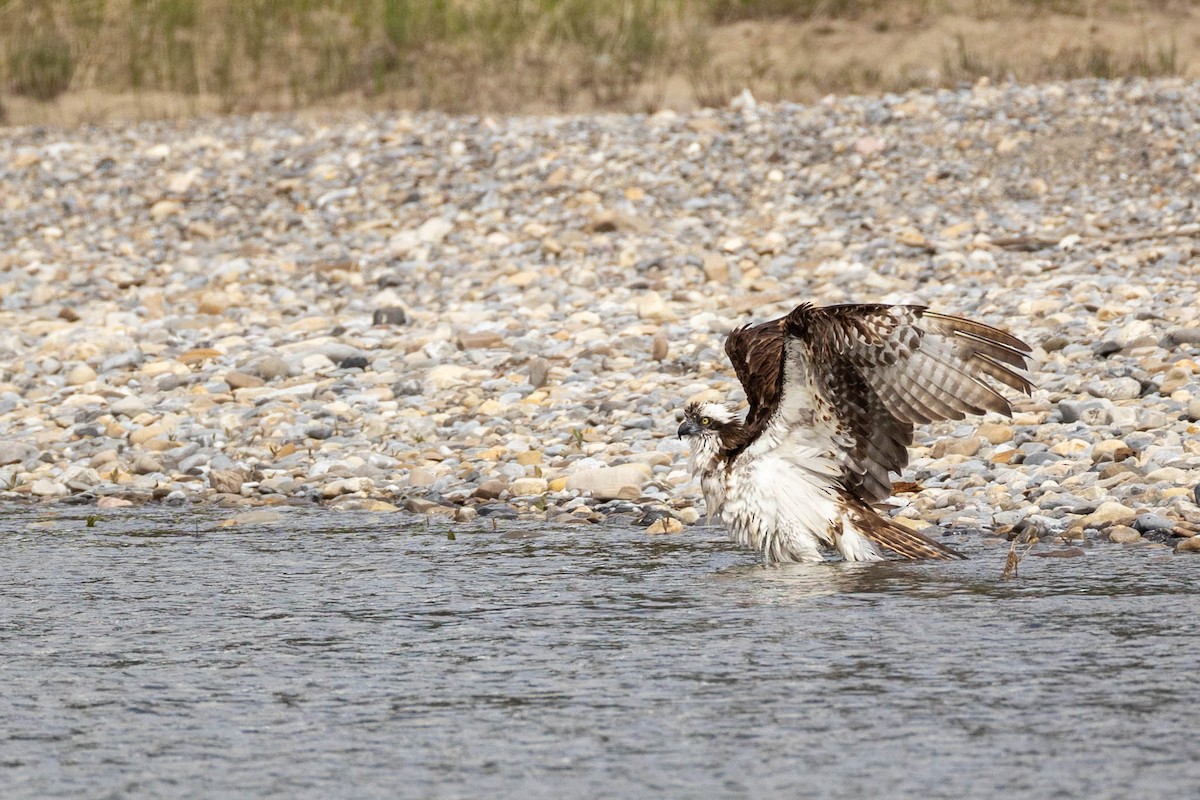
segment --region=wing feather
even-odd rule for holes
[[[738,328],[730,333],[725,344],[726,353],[733,364],[735,373],[745,392],[749,406],[745,427],[747,437],[756,436],[778,403],[782,393],[782,385],[786,334],[781,319],[765,323]]]
[[[847,489],[865,501],[876,502],[891,493],[889,473],[898,473],[906,465],[913,425],[992,411],[1011,415],[1011,404],[989,383],[990,379],[1027,394],[1033,388],[1023,373],[1028,367],[1031,348],[1018,338],[984,323],[929,311],[923,307],[857,304],[818,308],[801,305],[785,318],[787,335],[804,350],[811,365],[810,378],[817,391],[838,415],[839,439],[850,443],[841,459]],[[870,417],[855,412],[856,404],[843,395],[849,381],[830,381],[827,376],[853,370],[881,406]],[[879,426],[890,423],[906,426],[899,453],[893,448],[872,449],[869,443]]]
[[[1032,385],[1028,379],[1010,369],[1003,364],[998,363],[991,357],[982,353],[976,355],[973,363],[980,372],[1007,385],[1013,389],[1026,394],[1030,393]]]
[[[1004,398],[979,378],[966,370],[972,365],[959,363],[952,354],[939,353],[932,351],[915,353],[910,360],[878,375],[875,380],[882,382],[887,381],[896,386],[918,387],[928,405],[943,408],[943,416],[933,416],[929,421],[940,419],[960,419],[966,414],[983,414],[986,409],[1009,415],[1011,407]]]
[[[878,502],[891,494],[891,475],[906,467],[915,425],[993,411],[1011,415],[1010,403],[989,383],[991,379],[1027,395],[1033,387],[1026,375],[1032,350],[1021,339],[990,325],[912,305],[854,304],[820,307],[804,303],[781,319],[733,330],[725,346],[750,405],[740,439],[726,450],[730,458],[766,436],[761,447],[776,447],[784,441],[822,443],[836,452],[846,489],[865,502]]]

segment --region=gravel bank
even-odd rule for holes
[[[922,428],[904,479],[924,488],[897,496],[898,515],[920,524],[1172,544],[1175,520],[1199,518],[1200,318],[1196,197],[1200,196],[1200,85],[1177,82],[1087,82],[832,99],[816,106],[756,106],[745,98],[727,110],[647,116],[464,118],[435,115],[274,115],[77,130],[7,129],[0,140],[0,490],[1,498],[86,503],[326,504],[336,508],[403,510],[457,518],[525,516],[585,524],[628,513],[665,531],[698,520],[700,498],[674,434],[681,405],[705,392],[742,399],[720,347],[733,325],[786,312],[795,302],[916,301],[1006,327],[1036,346],[1038,391],[1017,403],[1015,416]]]

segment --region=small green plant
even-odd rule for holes
[[[85,519],[86,523],[86,527],[90,528],[95,527],[97,520],[99,519],[97,515],[93,514],[89,514]]]
[[[56,32],[51,31],[17,39],[9,58],[10,87],[15,94],[29,96],[42,101],[49,101],[66,91],[69,87],[74,71],[74,62],[70,42]]]

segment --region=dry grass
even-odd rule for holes
[[[1039,79],[1190,74],[1182,56],[1200,42],[1200,20],[1189,2],[1103,0],[345,0],[9,0],[0,6],[0,83],[12,122],[69,116],[126,116],[287,108],[324,104],[382,105],[480,112],[609,109],[626,111],[723,103],[746,86],[766,99],[811,99],[824,93],[888,91],[989,78]]]

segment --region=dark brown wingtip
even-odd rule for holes
[[[923,315],[927,319],[935,320],[945,325],[953,333],[965,333],[982,340],[997,344],[1016,351],[1020,354],[1028,354],[1032,352],[1031,346],[1008,332],[990,325],[961,317],[928,310],[924,310]]]
[[[814,309],[813,303],[803,301],[790,311],[783,319],[785,329],[789,335],[802,338],[807,336]]]

